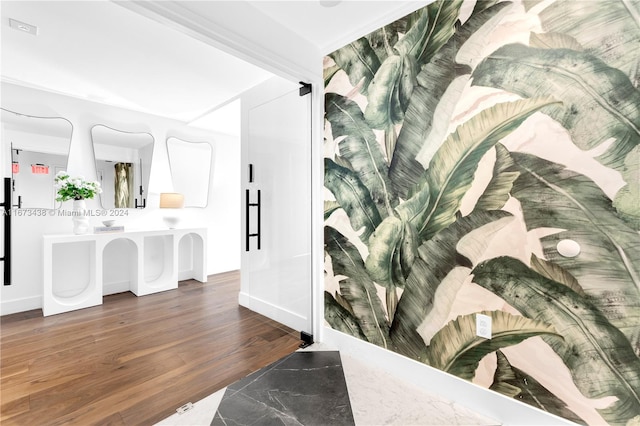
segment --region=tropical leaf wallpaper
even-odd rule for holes
[[[580,424],[640,425],[640,0],[469,0],[439,0],[341,48],[325,58],[325,321],[334,329],[398,353]],[[475,314],[492,318],[492,340],[476,336]]]

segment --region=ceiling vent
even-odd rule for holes
[[[13,19],[9,18],[9,24],[11,28],[15,29],[22,32],[28,33],[34,36],[38,34],[38,28],[37,26],[26,23]]]

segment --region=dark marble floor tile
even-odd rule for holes
[[[354,425],[354,421],[339,352],[335,351],[316,351],[311,352],[296,352],[252,374],[228,387],[219,406],[211,425]]]

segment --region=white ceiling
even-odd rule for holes
[[[216,121],[208,113],[234,100],[239,94],[270,77],[270,73],[112,2],[106,1],[13,1],[1,0],[0,11],[2,16],[0,73],[3,81],[174,119],[189,123],[197,119],[204,126],[227,132],[220,124],[228,124],[228,118]],[[365,23],[384,19],[385,15],[415,1],[369,1],[345,0],[333,7],[325,7],[315,0],[301,1],[247,1],[269,23],[279,23],[324,51]],[[202,15],[224,13],[224,1],[191,1],[188,8]],[[9,18],[37,26],[39,35],[32,35],[9,27]]]
[[[296,34],[312,43],[322,52],[330,52],[344,45],[344,40],[354,40],[359,36],[363,26],[373,22],[378,22],[383,25],[401,16],[409,11],[414,10],[430,1],[424,0],[420,1],[384,0],[304,0],[300,1],[292,0],[273,1],[269,0],[255,0],[246,2],[278,23],[288,28]],[[398,11],[405,11],[398,16]],[[201,5],[206,2],[195,2]]]

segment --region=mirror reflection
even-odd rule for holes
[[[2,140],[3,156],[9,153],[5,158],[10,158],[13,182],[12,195],[13,208],[39,208],[52,209],[60,205],[55,200],[54,178],[58,171],[66,170],[73,126],[69,120],[59,117],[40,117],[27,115],[1,108],[0,113],[0,123],[2,130]]]
[[[92,126],[91,133],[96,164],[97,176],[103,191],[100,195],[101,206],[106,209],[115,208],[146,208],[146,192],[148,188],[154,141],[153,137],[150,133],[121,131],[102,125]]]
[[[173,186],[175,192],[180,193],[184,195],[184,207],[206,207],[208,203],[209,184],[211,172],[212,146],[206,142],[190,142],[173,137],[167,138],[167,147]]]

